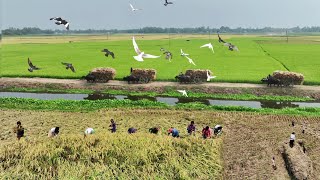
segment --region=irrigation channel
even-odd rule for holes
[[[189,103],[196,102],[201,103],[207,105],[235,106],[241,106],[255,108],[270,108],[279,109],[284,108],[307,107],[320,107],[320,102],[313,101],[303,102],[274,101],[252,101],[232,100],[216,99],[196,98],[178,97],[180,98],[172,97],[165,97],[133,96],[120,95],[102,94],[98,93],[94,94],[72,94],[50,93],[34,93],[12,92],[0,92],[0,98],[6,97],[29,98],[48,100],[62,99],[71,100],[91,100],[114,99],[122,100],[126,99],[134,101],[145,99],[152,101],[162,102],[173,106],[179,103]]]

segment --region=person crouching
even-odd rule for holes
[[[212,132],[212,131],[209,126],[205,126],[207,127],[203,128],[202,133],[203,138],[206,139],[211,138]]]
[[[58,135],[59,133],[59,127],[55,127],[51,129],[50,129],[48,133],[48,137],[52,138]]]

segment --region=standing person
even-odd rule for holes
[[[19,139],[20,141],[20,138],[24,136],[24,128],[22,126],[20,121],[19,120],[16,124],[18,125],[15,127],[14,126],[13,132],[16,133],[18,141]]]
[[[202,135],[204,139],[211,138],[211,135],[212,131],[209,126],[205,126],[207,127],[203,128],[202,133]]]
[[[275,157],[273,155],[272,162],[272,166],[275,171],[277,168],[275,161]]]
[[[176,128],[172,127],[168,130],[168,135],[172,134],[172,137],[179,137],[179,132]]]
[[[55,128],[51,128],[48,133],[48,137],[52,138],[58,135],[59,133],[59,127],[53,127]]]
[[[116,125],[117,127],[117,125],[113,119],[111,119],[110,123],[111,121],[111,125],[110,126],[108,126],[112,128],[110,129],[112,133],[115,133],[117,128]]]
[[[87,128],[84,133],[84,138],[86,138],[86,136],[94,133],[94,129],[92,128]]]
[[[290,139],[289,144],[291,148],[294,146],[295,138],[296,140],[295,132],[292,132],[291,136],[290,134]]]
[[[194,122],[195,121],[190,121],[192,122],[188,125],[187,130],[188,134],[190,135],[194,134],[195,136],[195,132],[196,128]]]

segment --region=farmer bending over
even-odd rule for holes
[[[190,135],[194,134],[195,136],[195,131],[196,127],[195,126],[194,121],[190,121],[192,122],[188,125],[187,130],[188,134]]]
[[[50,129],[48,133],[48,137],[52,138],[58,135],[59,133],[59,127],[55,127],[51,129]]]
[[[211,138],[211,136],[212,130],[208,127],[210,126],[205,126],[207,127],[203,128],[202,133],[202,135],[204,139]]]
[[[175,128],[171,127],[168,131],[168,135],[172,134],[172,137],[179,137],[179,131]]]

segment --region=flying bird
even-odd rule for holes
[[[206,44],[200,47],[201,48],[206,47],[212,50],[213,54],[214,53],[213,46],[211,43],[207,43],[209,44]]]
[[[178,90],[176,91],[180,92],[183,96],[188,97],[186,90]]]
[[[226,43],[220,36],[218,32],[219,43]]]
[[[28,70],[29,72],[33,72],[33,70],[37,70],[41,69],[33,65],[30,59],[28,57],[28,63],[29,67]]]
[[[50,18],[50,20],[62,21],[62,18],[60,17],[52,17],[54,18]]]
[[[163,48],[161,48],[160,51],[164,51],[163,55],[164,54],[167,56],[165,58],[170,61],[168,62],[171,62],[171,60],[173,57],[172,53],[167,50]]]
[[[212,79],[216,78],[216,76],[211,76],[209,75],[209,71],[207,71],[207,80],[208,82]]]
[[[69,26],[70,26],[69,22],[68,22],[60,17],[53,17],[55,18],[50,18],[50,20],[55,20],[56,22],[55,23],[56,25],[60,25],[63,24],[67,30],[69,30]]]
[[[187,56],[185,56],[188,60],[190,64],[192,64],[196,66],[192,59]]]
[[[64,65],[65,65],[67,70],[69,69],[73,72],[75,73],[75,69],[73,65],[71,63],[67,63],[61,62],[63,66]]]
[[[230,43],[223,40],[219,35],[219,34],[218,32],[219,43],[224,43],[224,46],[227,46],[230,51],[239,51],[238,47]]]
[[[168,2],[168,0],[165,0],[165,2],[164,6],[166,6],[170,4],[173,4],[173,2]]]
[[[189,54],[184,53],[182,49],[181,50],[181,56],[189,56]]]
[[[146,54],[143,52],[141,52],[136,42],[134,36],[132,40],[133,42],[134,49],[138,56],[133,56],[135,60],[140,61],[140,62],[144,61],[143,58],[158,58],[161,56],[156,56],[148,54]]]
[[[181,56],[183,56],[187,58],[190,64],[196,65],[195,64],[192,59],[188,57],[190,55],[185,53],[184,53],[182,49],[181,50]]]
[[[108,57],[110,55],[114,60],[115,58],[115,57],[114,53],[108,50],[109,49],[104,49],[102,50],[101,51],[101,52],[105,52],[105,56]]]
[[[164,57],[171,62],[171,60],[173,57],[172,53],[168,51],[165,52],[163,54],[167,55]]]
[[[224,46],[228,46],[228,49],[231,51],[239,51],[238,47],[230,43],[224,43]]]
[[[129,4],[133,12],[136,11],[141,10],[143,9],[138,9],[134,8],[132,4]]]

